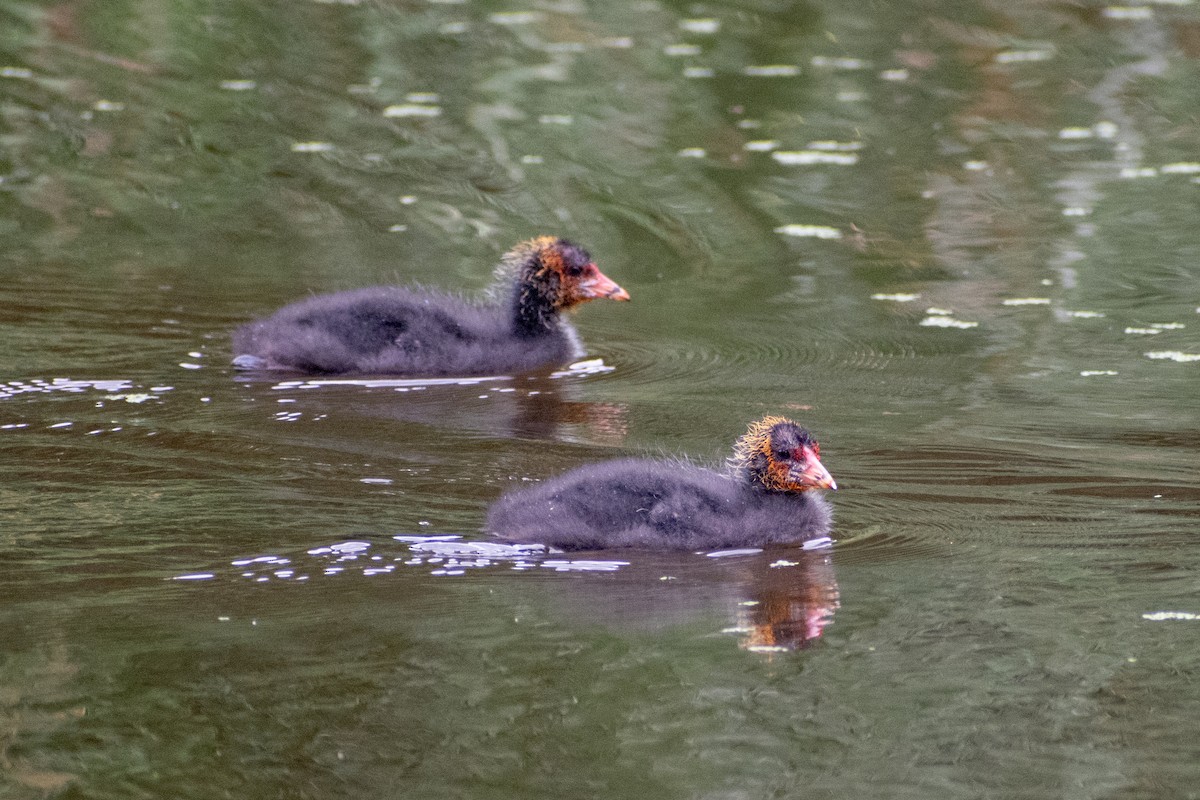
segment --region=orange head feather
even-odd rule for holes
[[[819,460],[819,446],[808,431],[793,421],[783,417],[767,416],[750,424],[747,431],[735,443],[733,456],[729,460],[730,466],[745,475],[750,481],[767,490],[801,492],[816,488],[836,489],[836,484]]]

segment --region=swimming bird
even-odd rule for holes
[[[676,460],[620,459],[577,468],[534,487],[505,494],[489,508],[484,530],[507,541],[545,544],[561,550],[597,550],[619,548],[674,550],[706,550],[800,542],[829,534],[833,511],[818,489],[836,490],[836,483],[819,458],[819,445],[808,431],[790,419],[770,415],[752,423],[735,444],[725,470],[717,471]]]
[[[315,296],[284,307],[271,316],[244,325],[233,334],[234,366],[249,370],[275,370],[314,374],[368,374],[418,376],[492,375],[518,373],[563,364],[584,355],[578,335],[561,313],[592,299],[629,300],[629,293],[601,272],[585,249],[563,238],[543,236],[518,244],[501,259],[490,296],[482,301],[468,300],[448,293],[397,286],[380,286]]]

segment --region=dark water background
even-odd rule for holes
[[[1101,2],[601,2],[0,0],[0,798],[597,798],[1176,798],[1200,796],[1200,315],[1200,9],[1186,1],[1107,6]],[[395,280],[477,291],[509,245],[542,232],[579,239],[635,302],[587,306],[576,319],[595,363],[559,374],[470,384],[292,384],[241,380],[227,368],[230,329],[306,293]],[[810,424],[840,485],[833,549],[735,555],[592,554],[571,561],[477,547],[485,506],[504,490],[586,462],[642,451],[719,461],[749,419],[782,412]]]

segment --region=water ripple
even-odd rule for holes
[[[639,385],[685,382],[691,387],[699,385],[716,387],[742,384],[756,376],[807,373],[835,377],[843,371],[883,371],[952,352],[922,341],[897,337],[892,340],[871,339],[825,334],[808,336],[768,337],[760,334],[726,338],[719,341],[699,338],[686,339],[628,340],[611,343],[606,349],[607,355],[618,368],[618,377],[622,382]],[[896,375],[898,381],[908,380],[909,375]]]
[[[1149,481],[1136,475],[1098,474],[1086,453],[1039,454],[1003,447],[981,445],[977,448],[947,447],[916,447],[903,450],[878,450],[858,455],[844,473],[845,494],[837,498],[839,524],[843,527],[838,547],[852,552],[882,549],[921,553],[991,542],[1023,547],[1084,549],[1163,546],[1191,536],[1189,522],[1200,516],[1200,488],[1184,478],[1165,478]]]

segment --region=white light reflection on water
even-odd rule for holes
[[[417,117],[426,118],[431,118],[440,116],[442,112],[441,106],[416,103],[406,103],[386,107],[383,112],[383,116],[389,118]]]
[[[924,327],[934,327],[960,329],[968,329],[977,327],[979,323],[975,321],[967,321],[956,319],[948,315],[940,314],[935,315],[930,312],[926,312],[931,314],[923,319],[919,324]]]
[[[858,163],[858,157],[856,153],[821,150],[801,150],[799,151],[777,151],[772,153],[772,158],[783,165],[799,165],[803,166],[812,165],[853,165]]]
[[[842,232],[835,228],[820,225],[788,224],[773,229],[775,233],[791,237],[829,239],[842,239]]]
[[[913,302],[921,297],[921,293],[876,293],[871,295],[871,299],[881,301],[887,301],[901,303]]]
[[[465,541],[462,536],[453,534],[421,535],[400,534],[391,538],[407,548],[402,552],[384,552],[367,541],[351,540],[316,547],[305,551],[312,561],[293,564],[292,559],[272,554],[236,559],[229,563],[238,570],[235,577],[261,582],[276,580],[307,580],[312,573],[331,576],[343,573],[358,573],[366,577],[391,573],[403,568],[421,568],[436,576],[458,576],[472,570],[495,568],[515,571],[550,570],[557,572],[612,572],[629,565],[628,561],[609,559],[572,559],[539,544],[514,544]],[[210,580],[219,576],[214,571],[173,576],[171,580]]]
[[[81,393],[93,390],[112,395],[134,388],[134,384],[131,380],[123,379],[99,380],[81,380],[66,378],[55,378],[48,381],[41,379],[32,379],[27,381],[15,380],[0,385],[0,400],[28,393],[51,393],[55,392],[74,393]],[[167,391],[172,387],[154,387],[153,391]],[[116,396],[108,399],[124,399]]]
[[[1144,353],[1145,357],[1154,360],[1167,360],[1179,363],[1189,363],[1200,362],[1200,353],[1187,353],[1179,351],[1156,351]]]
[[[368,541],[349,540],[312,548],[304,553],[313,560],[307,565],[276,554],[265,554],[232,560],[229,564],[237,569],[237,576],[259,582],[272,580],[306,579],[312,574],[336,575],[345,572],[356,572],[369,576],[392,573],[403,567],[431,568],[429,574],[437,576],[464,575],[468,570],[501,569],[514,571],[549,570],[556,572],[614,572],[630,565],[631,561],[600,558],[570,558],[541,544],[512,544],[488,541],[470,541],[457,534],[422,535],[398,534],[390,538],[408,549],[403,553],[387,552]],[[700,553],[708,558],[717,559],[757,555],[763,552],[761,548],[739,548]],[[831,547],[833,540],[824,537],[804,543],[803,551],[824,551]],[[218,577],[216,572],[197,572],[172,576],[172,580],[208,580]],[[794,562],[778,561],[771,567],[794,566]]]
[[[680,29],[690,33],[702,35],[712,35],[719,32],[721,25],[720,20],[713,18],[693,18],[691,19],[682,19],[678,24]]]
[[[748,66],[743,69],[743,74],[753,77],[792,77],[800,74],[800,67],[790,64],[776,64],[774,65],[754,65]]]
[[[476,386],[489,383],[512,381],[512,376],[491,376],[404,378],[325,378],[282,381],[271,386],[272,391],[280,391],[297,389],[304,390],[344,386],[371,388],[391,388],[398,392],[417,391],[436,386]],[[576,361],[563,369],[552,372],[549,377],[553,379],[609,373],[615,370],[600,358]],[[512,390],[504,387],[488,387],[495,391],[503,392]]]

